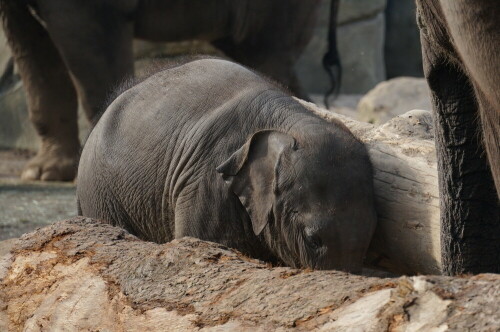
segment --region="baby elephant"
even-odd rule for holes
[[[199,59],[162,70],[123,92],[110,105],[90,135],[83,150],[79,166],[77,195],[80,215],[101,219],[124,228],[142,239],[161,243],[185,236],[190,236],[227,245],[254,257],[295,267],[359,271],[376,224],[371,163],[364,145],[341,123],[330,123],[311,113],[275,84],[244,67],[222,59]]]

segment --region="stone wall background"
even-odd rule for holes
[[[340,4],[337,34],[339,51],[342,65],[343,73],[341,85],[341,93],[354,94],[365,93],[379,82],[386,79],[383,51],[385,23],[384,12],[387,0],[342,0]],[[330,84],[327,75],[321,65],[322,58],[327,49],[327,39],[330,14],[330,0],[324,0],[321,5],[317,26],[314,35],[305,52],[297,64],[297,69],[299,76],[309,93],[318,93],[322,94],[329,90]]]
[[[385,12],[386,20],[386,36],[384,53],[387,78],[391,78],[401,76],[410,76],[423,77],[421,50],[419,32],[416,22],[416,6],[414,0],[388,0]]]
[[[415,7],[414,0],[341,0],[339,11],[338,30],[338,46],[342,62],[343,74],[341,93],[361,95],[365,94],[377,84],[389,78],[403,75],[422,76],[420,47],[415,19]],[[23,87],[15,70],[11,65],[10,52],[6,45],[5,37],[0,28],[0,148],[18,148],[36,150],[38,146],[38,139],[29,121]],[[330,83],[321,63],[327,48],[327,39],[330,10],[330,0],[323,0],[317,25],[312,39],[296,66],[299,77],[308,92],[312,95],[321,95],[329,89]],[[219,53],[209,44],[197,41],[189,41],[178,43],[153,43],[139,41],[135,42],[136,70],[139,72],[151,62],[151,58],[159,58],[188,53]],[[82,140],[87,136],[89,126],[84,117],[80,115],[80,136]],[[354,99],[359,100],[360,96]]]

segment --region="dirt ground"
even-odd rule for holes
[[[67,219],[76,215],[76,208],[75,183],[50,182],[52,183],[32,182],[24,182],[19,179],[19,175],[24,165],[34,153],[17,150],[0,150],[0,241],[11,238],[18,237],[25,233],[59,220]]]

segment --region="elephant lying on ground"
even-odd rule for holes
[[[310,112],[275,84],[242,66],[221,59],[200,59],[165,69],[123,92],[107,109],[91,133],[82,152],[78,173],[77,194],[80,214],[104,220],[124,228],[143,239],[161,243],[185,236],[190,236],[221,243],[263,260],[280,261],[291,266],[324,269],[336,268],[353,271],[359,270],[376,224],[371,163],[365,147],[343,124],[327,122]]]
[[[3,19],[6,34],[27,93],[30,117],[41,139],[41,146],[37,155],[23,171],[22,178],[32,180],[72,180],[75,175],[79,149],[77,121],[77,91],[88,118],[95,123],[105,101],[107,94],[125,78],[133,74],[132,37],[155,41],[176,41],[190,39],[201,39],[210,41],[227,55],[237,61],[260,71],[287,86],[300,97],[305,97],[292,68],[311,36],[320,0],[185,0],[125,0],[42,0],[0,0],[0,13]]]
[[[500,273],[500,89],[500,8],[498,0],[479,0],[475,1],[457,0],[417,0],[418,15],[423,53],[424,71],[430,87],[436,116],[435,121],[441,200],[441,235],[443,265],[447,274],[490,272]]]

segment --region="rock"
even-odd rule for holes
[[[432,112],[425,110],[412,110],[396,117],[390,120],[379,128],[383,131],[391,132],[409,137],[428,140],[434,139],[433,121]]]
[[[383,53],[384,37],[384,16],[385,0],[379,1],[342,0],[340,5],[339,12],[339,25],[337,31],[339,53],[342,64],[343,74],[341,85],[341,92],[347,94],[354,94],[365,93],[379,82],[385,80],[385,69]],[[329,27],[330,1],[322,1],[318,22],[313,37],[297,63],[296,68],[299,78],[309,93],[325,93],[330,87],[330,81],[322,66],[322,59],[327,50],[327,39]]]
[[[432,110],[432,106],[430,98],[430,93],[425,79],[406,77],[399,77],[383,82],[379,84],[365,95],[360,101],[358,105],[358,111],[362,121],[378,124],[384,123],[388,120],[393,118],[410,110],[415,109]]]
[[[385,42],[384,54],[387,77],[392,78],[400,76],[408,76],[423,77],[423,70],[420,40],[420,35],[416,20],[416,6],[414,0],[388,0],[385,12],[386,23]]]
[[[7,331],[27,330],[31,331],[54,330],[83,331],[286,331],[294,330],[347,331],[461,331],[465,330],[484,331],[496,328],[500,319],[500,276],[490,274],[455,278],[435,276],[380,278],[349,274],[336,271],[312,271],[270,266],[244,256],[223,246],[190,238],[179,239],[162,245],[141,241],[122,230],[91,219],[80,218],[59,222],[24,236],[17,241],[10,254],[0,259],[0,265],[9,267],[0,271],[0,329]]]

